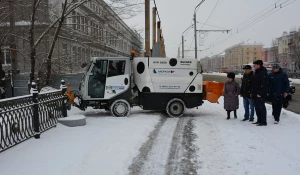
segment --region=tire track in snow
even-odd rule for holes
[[[145,163],[149,153],[151,150],[155,140],[159,133],[166,120],[166,118],[164,117],[162,117],[159,123],[156,125],[154,130],[150,133],[148,141],[144,143],[140,149],[140,152],[138,156],[134,159],[132,164],[129,168],[130,173],[128,174],[131,175],[136,175],[141,173],[141,169],[143,168],[144,163]]]
[[[166,174],[170,175],[179,174],[183,175],[188,174],[197,174],[196,172],[197,168],[196,147],[193,142],[195,141],[196,136],[193,132],[194,126],[193,121],[195,120],[191,117],[185,117],[181,118],[169,118],[167,119],[163,118],[159,124],[155,127],[154,131],[150,134],[149,139],[142,147],[140,150],[140,154],[134,159],[133,164],[129,167],[130,175],[134,175],[138,174],[147,175],[160,174],[158,175]]]
[[[194,133],[194,121],[193,117],[194,116],[190,117],[181,118],[179,122],[178,123],[176,130],[173,137],[172,146],[170,150],[169,159],[166,169],[166,173],[164,174],[171,175],[178,174],[182,175],[186,175],[197,174],[197,153],[196,155],[197,148],[194,142],[197,136]]]

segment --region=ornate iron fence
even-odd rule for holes
[[[40,133],[45,131],[57,125],[57,118],[66,117],[67,115],[67,96],[65,96],[66,88],[64,81],[62,82],[61,90],[53,91],[39,94],[34,83],[32,85],[31,94],[33,95],[28,95],[10,99],[0,100],[0,152],[1,152],[34,136],[36,139],[40,138]]]

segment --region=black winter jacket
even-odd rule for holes
[[[250,96],[251,92],[252,80],[253,76],[253,72],[251,71],[249,74],[245,74],[243,75],[242,84],[241,88],[240,93],[243,97],[244,98],[251,98]]]
[[[284,93],[289,93],[290,84],[288,78],[287,74],[282,71],[282,69],[280,69],[280,71],[275,73],[275,72],[270,74],[269,76],[269,80],[270,94],[272,96],[279,97],[284,95]]]
[[[251,90],[252,94],[252,98],[258,98],[257,95],[259,95],[263,98],[266,98],[268,93],[268,81],[269,83],[267,69],[265,67],[261,66],[261,68],[255,71],[254,75],[253,76]]]

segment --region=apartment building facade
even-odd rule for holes
[[[129,56],[132,49],[139,53],[142,49],[142,44],[140,35],[129,27],[103,0],[90,0],[76,8],[65,20],[57,41],[52,59],[53,73],[75,73],[82,70],[80,68],[83,63],[89,62],[90,58],[102,56],[109,57],[125,57]],[[31,13],[30,2],[23,0],[18,0],[14,7],[20,9],[14,13],[14,33],[17,52],[16,62],[17,66],[21,73],[30,72],[30,59],[28,58],[29,52],[28,31],[30,24],[30,17]],[[62,1],[55,0],[51,1],[47,0],[43,0],[39,8],[37,16],[37,21],[35,25],[35,35],[37,39],[46,29],[53,20],[53,15],[62,11]],[[37,48],[37,54],[36,71],[42,69],[45,64],[47,56],[53,37],[56,28],[54,27],[44,38]],[[1,49],[1,60],[5,65],[9,67],[11,62],[10,57],[10,41],[8,37],[2,44]],[[10,27],[9,19],[0,25],[0,37],[7,31],[7,27]],[[78,1],[69,1],[72,3]]]
[[[222,54],[219,54],[203,58],[202,60],[201,58],[201,62],[204,72],[220,72],[224,69],[225,59],[225,53],[220,53]]]
[[[256,60],[261,60],[262,58],[262,44],[250,44],[242,43],[233,46],[225,50],[225,64],[224,66],[228,68],[229,71],[241,71],[244,64],[247,64],[252,62]]]

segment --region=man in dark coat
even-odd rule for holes
[[[228,80],[225,84],[224,91],[224,108],[227,112],[227,120],[231,119],[230,118],[230,114],[233,110],[234,112],[234,118],[237,118],[237,111],[235,110],[239,109],[239,97],[240,88],[239,84],[235,81],[235,74],[231,72],[232,73],[228,73],[227,78],[228,76]]]
[[[241,97],[243,97],[243,102],[245,111],[244,118],[242,121],[248,121],[250,116],[250,122],[253,122],[254,120],[254,104],[253,100],[250,96],[251,92],[252,81],[253,75],[252,67],[250,65],[246,65],[243,69],[244,69],[245,73],[243,76],[242,80],[242,84],[240,94]],[[249,111],[251,110],[251,112]],[[249,109],[250,107],[250,110]]]
[[[251,90],[251,97],[253,98],[254,102],[254,104],[257,116],[257,122],[256,122],[252,124],[257,124],[257,126],[267,126],[267,122],[266,118],[267,114],[265,103],[265,100],[267,96],[268,92],[268,76],[267,69],[263,66],[263,62],[262,60],[258,60],[253,62],[255,73],[253,76]]]
[[[274,117],[275,121],[275,124],[278,124],[280,119],[281,110],[283,105],[283,100],[288,96],[290,85],[288,77],[286,73],[284,73],[278,64],[274,64],[272,68],[272,72],[269,76],[270,95],[272,100],[272,107],[273,111],[272,113]]]

